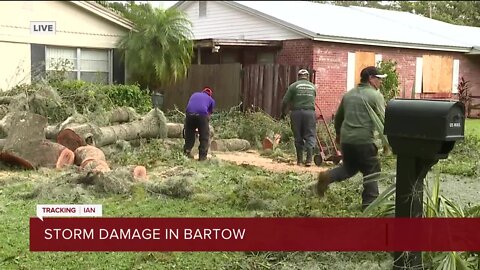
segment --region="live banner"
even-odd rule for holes
[[[476,251],[480,250],[480,218],[307,218],[90,218],[48,218],[40,219],[33,216],[30,220],[30,251],[37,251]]]

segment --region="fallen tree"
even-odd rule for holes
[[[153,109],[140,120],[135,121],[113,126],[101,127],[91,124],[83,124],[71,126],[60,131],[57,136],[57,142],[65,146],[73,151],[78,147],[87,145],[87,144],[99,147],[114,143],[119,140],[131,140],[143,138],[167,138],[167,130],[166,119],[162,111],[157,109]]]
[[[61,168],[65,166],[72,165],[74,161],[74,153],[62,145],[46,140],[44,130],[47,124],[46,118],[40,115],[27,112],[15,112],[10,116],[11,124],[8,131],[8,136],[3,142],[3,147],[0,156],[1,160],[29,169],[40,167]]]
[[[239,139],[216,139],[211,142],[210,146],[210,150],[215,151],[240,151],[247,150],[250,148],[250,144],[247,140]]]

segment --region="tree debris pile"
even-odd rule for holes
[[[87,172],[74,168],[66,169],[58,173],[58,176],[52,178],[49,174],[40,175],[35,182],[35,188],[22,196],[25,199],[35,199],[45,201],[60,201],[63,203],[90,203],[97,197],[101,197],[105,194],[128,195],[132,195],[140,189],[157,196],[163,196],[175,198],[190,198],[195,192],[194,183],[203,179],[202,175],[190,170],[185,171],[181,167],[173,176],[169,173],[163,174],[161,172],[153,179],[145,182],[145,179],[135,178],[131,173],[133,166],[127,166],[114,169],[106,173],[98,172]],[[42,170],[38,173],[42,174]]]

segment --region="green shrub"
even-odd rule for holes
[[[381,61],[377,64],[379,70],[381,74],[387,74],[388,76],[384,79],[380,88],[380,92],[382,93],[384,97],[386,102],[395,97],[399,95],[399,77],[396,68],[397,62],[392,60],[387,60],[385,61]]]
[[[76,80],[77,81],[62,81],[54,84],[63,100],[68,106],[72,106],[78,112],[83,114],[83,113],[95,111],[101,109],[108,111],[117,106],[126,106],[134,108],[138,113],[144,113],[148,111],[152,108],[151,99],[147,92],[139,88],[138,85],[107,85],[90,83]]]

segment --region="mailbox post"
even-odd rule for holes
[[[453,148],[456,141],[464,138],[465,109],[462,103],[453,101],[411,99],[395,99],[388,102],[386,109],[384,132],[387,136],[393,152],[397,157],[395,212],[395,217],[406,218],[415,218],[423,216],[423,184],[425,176],[432,166],[436,164],[439,159],[445,159]],[[423,269],[421,252],[411,252],[395,251],[394,256],[394,262],[393,269]]]

